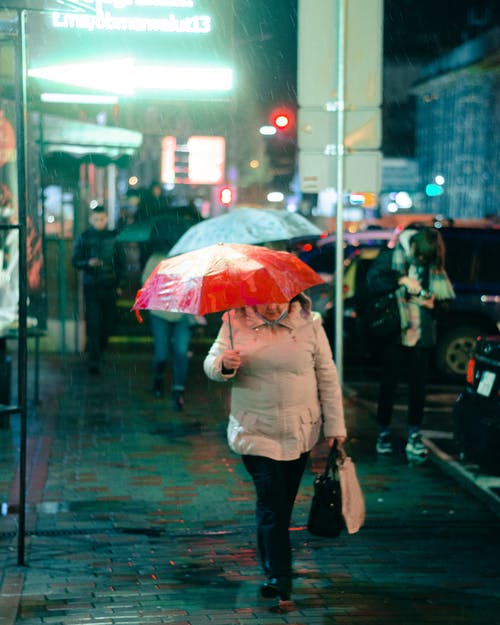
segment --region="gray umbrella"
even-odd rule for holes
[[[294,238],[319,236],[322,231],[302,215],[282,210],[273,209],[239,208],[222,215],[211,218],[192,226],[177,242],[169,252],[169,257],[203,248],[221,242],[228,243],[259,244],[282,241],[287,241]]]

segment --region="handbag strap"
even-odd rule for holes
[[[335,472],[337,468],[338,446],[337,440],[335,440],[334,443],[330,449],[326,461],[324,470],[322,474],[323,478],[327,478],[330,471]]]

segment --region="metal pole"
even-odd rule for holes
[[[336,160],[337,168],[336,177],[337,183],[336,230],[335,315],[335,360],[341,385],[343,384],[343,323],[344,319],[343,288],[343,264],[344,260],[343,241],[343,215],[344,171],[344,111],[345,105],[344,96],[345,46],[345,23],[346,15],[345,6],[347,0],[337,0],[337,8],[338,12],[337,21],[337,60],[338,64],[337,71],[337,133]]]
[[[60,352],[63,357],[66,353],[66,314],[67,288],[66,257],[65,251],[66,241],[64,238],[57,238],[57,252],[58,274],[59,307],[61,338],[61,343]]]
[[[18,349],[18,403],[20,410],[20,467],[18,541],[18,565],[23,566],[25,562],[26,502],[27,429],[27,277],[26,213],[27,209],[27,170],[26,125],[27,103],[26,66],[26,30],[25,25],[26,11],[17,11],[18,28],[17,33],[15,74],[16,104],[16,124],[18,195],[19,253],[19,317],[18,324],[19,328]]]

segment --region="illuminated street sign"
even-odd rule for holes
[[[230,0],[98,0],[94,14],[54,12],[50,14],[29,15],[29,43],[28,74],[32,85],[45,92],[61,91],[61,84],[66,85],[69,92],[85,90],[130,98],[167,99],[185,99],[216,95],[223,98],[230,97],[234,84],[232,61],[232,6]]]

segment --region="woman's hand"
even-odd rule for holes
[[[326,437],[326,441],[329,448],[332,448],[336,440],[337,443],[337,448],[339,456],[342,460],[346,457],[346,453],[344,448],[344,444],[346,440],[346,436],[339,436],[335,437]]]
[[[228,371],[232,371],[236,370],[241,366],[241,362],[240,353],[238,350],[225,350],[222,355],[222,363],[224,370]]]

